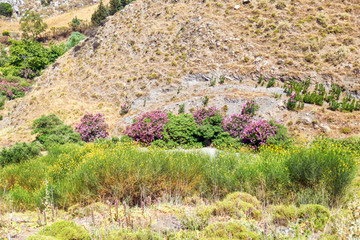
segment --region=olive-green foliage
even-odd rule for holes
[[[212,214],[213,208],[212,206],[208,206],[200,205],[202,206],[198,206],[195,212],[190,212],[181,211],[178,217],[180,221],[183,228],[186,229],[193,231],[197,230],[201,230],[205,227],[208,226],[210,218]]]
[[[197,126],[192,115],[186,114],[181,114],[177,116],[170,113],[168,115],[169,122],[164,126],[164,138],[163,138],[166,142],[173,141],[181,145],[190,144],[190,145],[194,144],[197,140],[195,137],[195,133]]]
[[[38,235],[40,235],[54,237],[59,240],[90,240],[91,238],[88,232],[82,227],[70,221],[59,221],[47,226],[38,233]]]
[[[280,146],[284,148],[287,148],[291,146],[293,142],[291,138],[289,137],[288,133],[288,129],[282,124],[272,121],[269,122],[271,126],[276,126],[276,133],[275,135],[268,138],[267,140],[267,144],[271,145]]]
[[[86,38],[86,36],[78,32],[73,32],[68,40],[66,44],[66,51],[77,45],[78,43]]]
[[[1,94],[0,95],[0,108],[1,110],[4,109],[5,102],[7,99],[7,97]]]
[[[31,236],[26,239],[30,240],[59,240],[56,238],[51,236],[37,235],[33,235],[35,236]]]
[[[328,191],[333,197],[333,199],[341,196],[345,189],[350,183],[354,177],[356,170],[356,161],[353,154],[348,151],[343,149],[341,145],[333,144],[330,148],[329,146],[330,142],[324,141],[315,142],[311,147],[307,148],[299,149],[298,154],[294,154],[290,155],[285,162],[285,165],[289,172],[290,181],[294,183],[297,186],[303,188],[310,188],[315,189],[320,183],[324,185],[324,190]],[[348,152],[351,154],[344,154],[344,151]]]
[[[43,144],[45,148],[49,148],[51,146],[56,144],[75,143],[82,142],[79,134],[74,132],[71,126],[65,125],[55,114],[51,114],[47,116],[43,115],[38,119],[33,122],[32,129],[33,129],[32,134],[37,134],[36,139]]]
[[[261,239],[259,235],[258,234],[251,231],[240,222],[241,221],[234,221],[224,222],[220,222],[214,223],[205,228],[206,236],[206,237],[210,237],[212,239],[235,239],[246,240],[250,239],[252,240]]]
[[[312,204],[307,204],[309,205],[304,205],[300,206],[298,214],[299,219],[310,224],[312,228],[316,231],[324,229],[329,219],[330,215],[330,210],[325,207],[320,205]]]
[[[132,230],[117,230],[111,231],[107,234],[104,233],[100,235],[100,239],[115,240],[159,240],[163,239],[159,234],[151,231],[152,230],[146,229],[142,229],[138,231]]]
[[[13,146],[9,148],[4,147],[0,153],[0,166],[4,167],[5,165],[13,163],[19,163],[26,160],[33,158],[39,155],[41,150],[41,144],[38,143],[40,142],[34,142],[29,144],[25,143],[19,144],[21,143],[17,143]]]
[[[20,23],[21,24],[20,29],[23,33],[23,37],[27,39],[31,38],[32,39],[37,39],[40,35],[42,33],[46,31],[47,25],[47,24],[43,22],[43,20],[40,15],[34,12],[27,11],[23,17],[21,18]]]
[[[13,12],[12,6],[8,3],[0,3],[0,15],[6,16],[7,17],[11,17]]]
[[[292,222],[296,221],[298,209],[293,205],[285,206],[287,205],[277,205],[279,206],[274,206],[272,213],[272,221],[276,224],[278,224],[286,226],[291,222]]]
[[[215,137],[212,142],[214,146],[218,149],[239,148],[245,145],[237,138],[232,138],[228,132],[222,132],[215,136]]]
[[[241,218],[245,216],[250,217],[256,219],[260,219],[262,214],[260,208],[260,202],[254,197],[246,193],[239,192],[235,192],[226,196],[224,200],[217,202],[213,212],[216,215],[229,215],[236,218]]]

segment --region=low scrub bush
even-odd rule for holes
[[[9,148],[3,148],[0,153],[0,166],[4,167],[5,165],[13,163],[19,163],[23,161],[28,160],[35,157],[39,155],[41,150],[41,144],[38,143],[40,142],[34,142],[29,144],[25,143],[17,143],[13,146]]]
[[[47,226],[43,229],[36,235],[29,238],[34,240],[39,239],[51,239],[53,236],[53,239],[72,240],[76,239],[77,240],[90,240],[91,238],[89,233],[82,227],[78,225],[71,221],[69,221],[61,220],[54,223],[48,226]],[[46,236],[46,238],[40,238],[40,236]]]
[[[105,121],[105,119],[101,113],[98,113],[94,115],[89,113],[88,113],[84,115],[79,124],[75,126],[75,131],[79,133],[80,133],[81,139],[86,142],[93,142],[98,139],[103,138],[103,139],[107,137],[109,135],[107,131],[108,126]]]

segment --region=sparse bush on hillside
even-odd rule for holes
[[[41,144],[38,143],[40,142],[34,142],[29,144],[25,143],[17,143],[13,146],[9,148],[3,148],[0,153],[0,166],[4,167],[5,165],[15,163],[19,163],[23,161],[28,160],[35,157],[39,155],[41,150]]]
[[[0,15],[6,16],[7,17],[11,17],[13,12],[12,6],[8,3],[2,3],[4,2],[0,3]]]
[[[2,36],[10,36],[10,32],[8,31],[3,31],[2,34]]]
[[[109,135],[107,131],[108,127],[108,126],[105,121],[105,119],[101,113],[98,113],[94,115],[89,113],[88,113],[84,115],[79,124],[75,126],[75,131],[80,133],[81,139],[86,142],[93,142],[98,139],[103,139],[107,137]]]
[[[72,48],[78,44],[80,44],[78,43],[86,38],[86,36],[78,32],[73,32],[69,38],[66,44],[66,51],[70,50]]]
[[[47,24],[43,22],[43,20],[40,15],[34,12],[27,11],[23,17],[21,18],[20,23],[21,24],[20,29],[23,33],[23,37],[26,39],[37,39],[41,34],[42,33],[46,31],[47,25]]]

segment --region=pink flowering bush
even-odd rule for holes
[[[75,131],[80,133],[81,139],[86,142],[94,142],[96,139],[105,138],[109,135],[107,131],[108,126],[105,121],[105,119],[101,113],[98,113],[94,115],[89,113],[88,113],[84,115],[79,124],[75,126]]]
[[[125,134],[132,138],[136,141],[143,143],[149,146],[153,141],[158,140],[163,138],[164,125],[169,122],[168,117],[166,113],[161,111],[154,111],[152,112],[148,112],[144,113],[140,116],[135,119],[132,125],[128,126],[126,130],[125,129]]]
[[[222,124],[224,131],[229,133],[231,137],[235,138],[239,138],[242,139],[244,130],[251,120],[251,115],[247,114],[243,114],[239,113],[241,114],[232,114],[230,117],[224,118]]]
[[[25,96],[26,88],[22,87],[19,83],[8,82],[3,80],[4,81],[0,81],[0,94],[5,96],[9,99],[14,99],[18,97],[22,97]]]
[[[272,125],[267,121],[263,120],[257,120],[259,121],[255,121],[249,122],[242,132],[242,141],[246,144],[248,144],[254,147],[258,147],[258,146],[266,144],[266,143],[268,139],[276,134],[277,127]]]
[[[252,119],[258,107],[254,101],[248,101],[243,107],[241,113],[237,114],[232,114],[230,117],[224,118],[222,124],[224,131],[229,133],[231,137],[240,139],[243,143],[248,144],[256,148],[261,145],[265,145],[268,139],[276,134],[277,127],[264,120],[260,120],[256,121]]]

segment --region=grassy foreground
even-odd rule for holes
[[[2,234],[15,228],[9,217],[18,214],[28,217],[31,228],[37,228],[44,224],[44,212],[48,222],[54,219],[63,219],[72,220],[87,228],[85,238],[67,238],[70,233],[62,237],[54,233],[51,238],[38,235],[29,239],[133,239],[160,239],[164,238],[185,239],[221,239],[270,239],[304,237],[312,236],[318,239],[328,235],[336,237],[356,234],[353,230],[335,234],[340,228],[359,225],[357,194],[346,194],[351,191],[359,191],[358,180],[354,181],[358,168],[358,152],[329,140],[320,140],[305,146],[295,146],[285,149],[266,145],[256,152],[247,149],[220,151],[213,157],[196,151],[168,150],[150,148],[144,149],[132,144],[107,142],[93,143],[84,145],[70,144],[51,148],[47,155],[16,164],[11,164],[0,169],[0,201]],[[167,227],[169,220],[176,222]],[[166,227],[157,225],[162,221]]]

